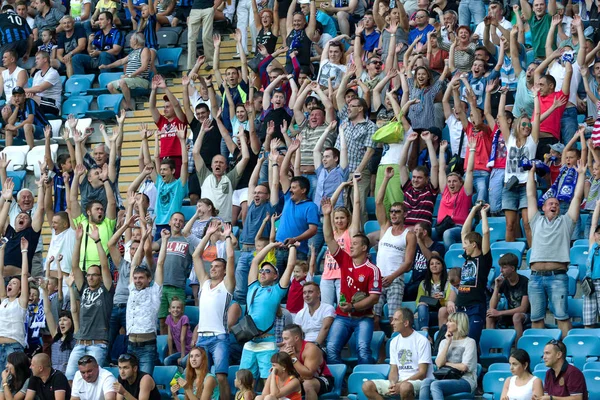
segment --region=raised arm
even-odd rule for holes
[[[523,16],[527,21],[531,18],[532,14],[532,10],[531,6],[528,1],[529,0],[520,0],[520,3]]]
[[[477,141],[474,137],[468,140],[469,155],[469,159],[467,165],[467,170],[465,174],[465,178],[463,186],[466,195],[470,197],[473,193],[473,182],[474,178],[473,175],[475,159],[475,153]]]
[[[442,140],[439,147],[439,171],[438,176],[439,192],[442,193],[444,192],[447,183],[446,164],[446,152],[448,145],[448,141]]]
[[[45,172],[40,175],[40,180],[36,182],[38,189],[37,208],[36,212],[31,216],[32,220],[31,225],[32,229],[36,232],[40,232],[44,221],[45,199],[45,183],[47,176]]]
[[[416,132],[412,132],[407,136],[405,136],[405,143],[402,148],[399,163],[400,178],[401,186],[403,187],[409,179],[409,172],[407,164],[408,154],[411,147],[418,137],[418,135]]]
[[[29,263],[27,255],[29,243],[25,237],[21,237],[20,244],[21,253],[22,257],[21,274],[21,278],[20,282],[21,286],[21,293],[19,297],[19,304],[21,308],[26,309],[28,305],[29,299],[29,280],[28,282],[29,274]]]
[[[235,289],[236,284],[235,275],[235,263],[234,246],[232,242],[231,234],[231,224],[226,223],[224,228],[224,232],[226,244],[226,272],[224,280],[225,284],[225,287],[229,293],[233,293]]]
[[[323,232],[325,243],[327,244],[329,252],[332,254],[338,253],[339,245],[334,235],[331,219],[332,208],[331,200],[327,198],[323,198],[321,202],[321,208],[323,215]]]
[[[110,290],[112,286],[112,275],[111,275],[107,256],[102,244],[99,234],[98,227],[94,225],[90,225],[88,236],[95,242],[100,260],[102,277],[103,284],[107,290]]]
[[[314,167],[316,171],[321,165],[322,161],[322,157],[323,147],[325,142],[332,132],[334,132],[338,122],[334,120],[334,121],[329,124],[320,137],[315,145],[315,148],[313,149],[313,153]],[[340,159],[340,166],[342,164]],[[340,153],[340,157],[341,159],[341,151]],[[342,133],[339,134],[343,136]],[[346,163],[347,166],[347,160]]]
[[[253,258],[248,276],[248,286],[258,280],[257,278],[259,271],[259,266],[270,251],[275,248],[280,247],[283,243],[276,242],[274,243],[269,243]]]
[[[375,201],[376,207],[376,215],[377,221],[380,227],[380,237],[386,232],[389,227],[389,222],[386,209],[384,203],[385,196],[389,182],[394,176],[394,171],[393,167],[389,166],[385,170],[383,180],[378,191],[376,195]]]
[[[72,273],[75,285],[77,290],[81,290],[84,284],[84,276],[82,271],[80,268],[80,255],[82,240],[84,234],[83,227],[79,224],[76,228],[76,238],[75,245],[73,249],[72,258]],[[78,297],[71,297],[71,299],[75,299]]]
[[[572,220],[576,223],[579,219],[581,203],[583,198],[583,192],[586,176],[586,169],[585,160],[582,159],[577,161],[577,167],[578,177],[573,198],[570,205],[567,213]]]

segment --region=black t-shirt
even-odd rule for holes
[[[12,265],[19,268],[22,264],[22,255],[20,246],[21,238],[24,238],[28,240],[28,253],[27,253],[29,272],[31,273],[33,257],[37,247],[41,232],[42,231],[36,232],[30,227],[19,232],[16,232],[14,228],[9,224],[4,235],[8,238],[5,250],[4,262],[6,266]]]
[[[428,267],[428,263],[419,246],[417,244],[416,251],[412,271],[411,283],[420,283],[425,277],[426,272]],[[438,242],[434,241],[428,248],[430,252],[436,252],[442,257],[444,257],[445,251],[444,245]]]
[[[249,183],[249,180],[253,172],[258,160],[258,153],[256,155],[248,143],[249,151],[250,155],[249,160],[239,180],[235,190],[247,188]],[[229,172],[233,169],[241,157],[241,150],[236,149],[233,155],[233,159],[230,165]]]
[[[271,54],[275,51],[278,38],[272,31],[266,31],[263,27],[259,32],[256,39],[256,45],[260,44],[264,45],[269,54]]]
[[[214,0],[194,0],[192,4],[192,9],[206,9],[214,7]]]
[[[461,269],[461,277],[459,289],[455,304],[460,307],[467,307],[486,303],[486,288],[488,277],[493,261],[491,251],[473,258],[464,255],[465,261]]]
[[[55,400],[55,391],[65,391],[65,399],[67,400],[71,398],[71,388],[66,377],[62,372],[52,369],[49,378],[45,384],[41,378],[33,376],[29,377],[29,383],[28,390],[33,390],[36,394],[36,399],[43,400]]]
[[[438,6],[434,6],[441,9],[443,13],[450,10],[456,12],[458,15],[458,4],[454,2],[448,1],[445,7],[442,9]],[[438,15],[436,11],[432,9],[429,14],[429,17],[434,19],[438,19]]]
[[[298,50],[297,58],[298,62],[301,66],[309,66],[310,64],[311,50],[312,42],[310,38],[306,35],[306,31],[304,29],[300,30],[293,30],[289,34],[286,40],[286,44],[290,50],[294,49]],[[287,57],[286,60],[286,73],[293,73],[293,69],[291,61],[291,58]]]
[[[285,119],[289,125],[292,117],[288,112],[286,107],[281,107],[277,109],[271,109],[265,114],[260,127],[259,134],[259,138],[263,144],[266,137],[266,130],[268,126],[270,121],[274,121],[275,130],[271,140],[278,139],[285,143],[280,127]]]
[[[133,384],[129,384],[128,380],[123,380],[119,375],[118,382],[124,387],[126,391],[130,393],[134,398],[139,399],[140,387],[140,383],[143,377],[150,374],[143,372],[138,370],[136,379]],[[161,396],[156,384],[155,384],[149,395],[149,400],[161,400]]]
[[[500,287],[500,293],[504,295],[507,300],[509,310],[517,308],[521,305],[523,296],[528,296],[528,278],[518,274],[518,281],[515,286],[511,286],[507,279],[504,280]]]
[[[202,145],[201,144],[200,154],[207,168],[211,169],[212,158],[216,155],[220,154],[220,146],[222,138],[216,122],[213,122],[212,128],[205,133]],[[194,143],[197,138],[201,128],[201,123],[194,117],[190,123],[190,125],[193,135]]]
[[[67,37],[66,32],[61,32],[58,37],[57,46],[58,49],[64,49],[64,53],[65,55],[75,49],[78,45],[78,40],[81,38],[86,38],[85,29],[80,25],[74,25],[74,31],[71,37]]]

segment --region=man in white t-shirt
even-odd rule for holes
[[[369,400],[379,400],[389,396],[399,396],[404,400],[412,400],[419,395],[419,391],[423,381],[429,378],[433,379],[433,369],[431,353],[431,346],[427,338],[417,332],[412,328],[414,321],[414,316],[412,311],[404,307],[399,309],[394,314],[391,322],[394,332],[399,333],[391,340],[390,351],[390,371],[387,380],[374,380],[363,382],[362,390]]]
[[[503,36],[502,30],[509,31],[512,29],[512,23],[504,18],[504,5],[499,1],[496,0],[489,2],[488,15],[483,21],[478,24],[474,33],[476,35],[481,39],[485,38],[484,37],[484,31],[486,23],[491,24],[493,19],[493,25],[496,25],[495,32],[495,36],[494,31],[491,27],[491,34],[492,40],[494,44],[499,45],[499,39],[498,41],[493,37],[496,36],[499,38]],[[500,26],[503,29],[499,29]]]
[[[2,62],[6,69],[2,71],[0,83],[0,95],[4,92],[6,99],[6,103],[11,105],[12,89],[17,86],[24,87],[26,86],[28,77],[27,72],[22,68],[17,66],[18,56],[16,50],[6,50],[2,56]]]
[[[314,342],[318,345],[324,348],[325,342],[331,325],[335,317],[335,310],[332,305],[321,302],[320,297],[321,292],[318,284],[314,282],[306,282],[303,288],[303,299],[305,303],[304,308],[294,316],[294,323],[302,327],[304,334],[304,339],[309,342]]]
[[[85,355],[78,360],[78,372],[76,372],[73,382],[71,400],[116,400],[116,393],[112,385],[117,382],[113,374],[104,369],[100,368],[95,358],[89,355]]]
[[[62,96],[62,85],[59,74],[55,69],[50,66],[50,55],[44,51],[38,51],[36,55],[36,67],[38,70],[33,78],[32,86],[25,89],[26,94],[33,94],[36,101],[39,105],[41,110],[44,114],[51,114],[60,116]]]

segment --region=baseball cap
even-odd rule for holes
[[[13,88],[12,92],[13,96],[15,94],[25,94],[23,87],[17,86]]]
[[[298,3],[301,4],[310,4],[310,0],[299,0]]]
[[[550,149],[562,154],[563,151],[565,147],[565,145],[561,143],[557,143],[550,146]]]
[[[430,127],[428,130],[431,134],[440,138],[442,137],[442,131],[437,127]]]

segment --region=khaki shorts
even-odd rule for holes
[[[129,89],[148,89],[150,85],[149,80],[141,77],[135,77],[129,78],[125,77],[127,78],[122,78]],[[110,83],[115,89],[120,90],[119,83],[120,79],[110,82]]]
[[[390,380],[372,380],[376,387],[377,391],[381,396],[385,396],[401,398],[399,395],[389,395]],[[424,380],[414,380],[412,381],[406,381],[412,385],[414,390],[415,397],[419,395],[420,388]]]

